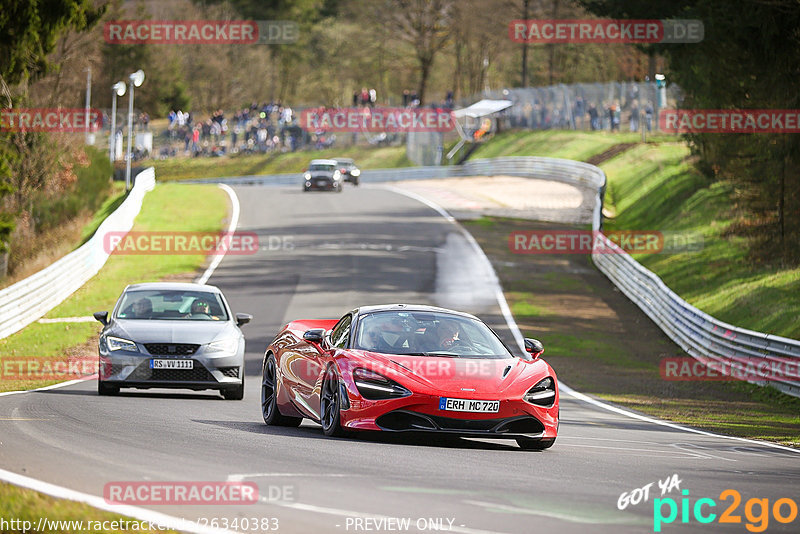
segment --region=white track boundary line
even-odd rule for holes
[[[0,397],[4,396],[8,396],[18,394],[50,390],[68,386],[89,380],[90,380],[96,377],[96,375],[91,375],[84,378],[76,379],[68,381],[62,382],[56,384],[35,389],[31,390],[20,390],[5,392],[0,393]]]
[[[712,437],[737,441],[759,445],[800,454],[800,450],[772,443],[733,436],[728,436],[683,426],[632,412],[608,403],[603,402],[576,391],[559,380],[559,388],[562,392],[588,404],[634,419],[677,430]],[[489,259],[468,231],[461,226],[456,219],[443,208],[434,202],[417,194],[392,186],[383,186],[386,189],[416,200],[432,208],[448,221],[456,225],[466,237],[477,253],[487,262],[496,284],[495,292],[499,306],[508,326],[521,349],[524,350],[524,339],[507,303],[498,279]]]
[[[232,209],[231,219],[228,230],[227,230],[229,234],[234,232],[237,227],[240,214],[240,204],[237,196],[234,190],[229,186],[225,184],[218,184],[218,187],[224,190],[228,195],[231,201]],[[225,253],[216,255],[204,273],[194,282],[200,284],[206,284],[224,257]]]
[[[171,529],[200,534],[228,534],[234,531],[203,526],[198,523],[151,510],[129,505],[115,505],[107,503],[104,498],[99,497],[80,492],[0,469],[0,480],[7,482],[14,485],[32,490],[58,498],[83,503],[98,509],[134,518],[138,520],[150,522]],[[87,518],[84,523],[92,520]]]
[[[72,323],[93,322],[97,320],[92,316],[80,316],[78,317],[73,317],[51,318],[41,318],[36,321],[41,324],[62,323]]]

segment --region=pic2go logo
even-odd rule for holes
[[[793,522],[798,516],[797,502],[788,498],[781,498],[774,501],[771,510],[769,499],[763,498],[751,498],[744,504],[744,513],[747,520],[746,529],[751,532],[763,532],[769,527],[770,514],[778,523],[787,524]],[[681,523],[691,523],[690,511],[698,523],[706,524],[714,522],[718,517],[710,510],[718,505],[713,499],[707,498],[698,499],[692,507],[689,497],[689,490],[683,490],[680,508]],[[654,498],[653,505],[653,524],[654,532],[662,532],[662,524],[671,524],[678,518],[679,506],[673,498]],[[735,514],[743,499],[738,491],[729,488],[720,493],[719,500],[725,501],[731,498],[732,502],[719,517],[718,523],[742,524],[742,517]]]

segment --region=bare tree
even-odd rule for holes
[[[382,11],[386,29],[400,40],[409,43],[415,51],[420,74],[417,92],[420,103],[424,103],[428,82],[436,55],[446,46],[451,35],[454,6],[457,3],[453,0],[390,0]]]

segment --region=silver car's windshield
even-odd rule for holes
[[[205,321],[226,321],[228,317],[224,304],[219,294],[205,291],[183,290],[133,290],[124,294],[118,307],[116,317],[121,319],[138,320],[182,320]]]
[[[514,357],[493,332],[483,322],[467,317],[439,312],[387,311],[368,314],[360,318],[355,336],[355,348],[388,354],[499,359]]]
[[[336,169],[334,165],[326,164],[312,164],[314,165],[310,165],[309,170],[312,171],[317,171],[332,172]]]

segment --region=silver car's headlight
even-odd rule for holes
[[[311,176],[311,174],[307,172],[303,174],[303,176],[305,180],[310,180]]]
[[[352,176],[356,177],[360,176],[360,170],[358,169],[354,169],[351,173]]]
[[[341,175],[340,171],[336,170],[333,175],[333,179],[336,180],[338,180],[341,176]]]
[[[215,341],[208,344],[206,352],[210,353],[214,353],[218,352],[223,353],[230,353],[235,352],[238,348],[238,338],[234,337],[233,338],[229,338]]]
[[[109,351],[125,350],[134,352],[138,352],[136,344],[132,341],[125,339],[112,336],[106,336],[106,344]]]

